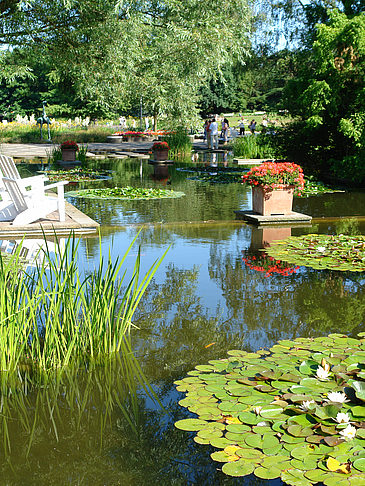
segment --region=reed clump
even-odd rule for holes
[[[235,157],[247,158],[251,159],[260,158],[275,158],[274,150],[270,141],[270,135],[251,135],[243,137],[238,137],[234,140],[233,147],[233,152]]]
[[[178,156],[190,154],[192,150],[192,143],[186,129],[183,127],[179,127],[174,131],[173,131],[168,135],[163,138],[168,144],[170,149],[169,154],[174,156]]]
[[[124,336],[128,333],[133,325],[132,318],[140,299],[162,260],[164,255],[154,263],[144,276],[140,279],[140,255],[139,251],[130,276],[126,278],[127,270],[122,271],[122,266],[135,240],[131,244],[123,257],[119,260],[112,262],[110,254],[107,259],[103,258],[100,244],[100,262],[97,268],[88,274],[81,276],[78,265],[77,252],[78,242],[73,236],[66,241],[63,249],[58,243],[55,256],[51,255],[47,246],[41,263],[29,271],[26,270],[20,257],[21,245],[15,255],[5,260],[0,256],[0,372],[41,373],[62,368],[81,358],[93,360],[102,356],[120,352]]]

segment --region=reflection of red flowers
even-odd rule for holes
[[[293,186],[300,190],[304,188],[304,177],[302,169],[300,166],[294,163],[284,163],[266,162],[253,168],[242,176],[242,182],[254,186],[260,185],[267,189],[274,189],[283,185],[288,185]]]
[[[250,255],[247,257],[243,257],[243,262],[251,269],[261,272],[265,273],[264,277],[270,277],[273,273],[285,276],[296,273],[300,266],[292,267],[289,263],[276,260],[272,257],[268,256],[266,253],[262,252],[262,255],[258,256]]]

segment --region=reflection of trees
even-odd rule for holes
[[[231,331],[229,322],[222,322],[222,313],[218,305],[212,318],[202,305],[200,299],[196,294],[198,283],[199,271],[196,267],[191,270],[179,270],[171,263],[166,272],[166,278],[163,284],[151,284],[138,308],[135,323],[140,329],[136,338],[136,347],[138,355],[144,356],[143,363],[145,373],[151,381],[168,377],[177,377],[191,369],[200,362],[205,363],[210,359],[214,359],[225,355],[226,350],[243,346],[241,334]]]
[[[363,209],[365,205],[365,192],[347,192],[345,193],[333,193],[323,194],[319,197],[314,196],[307,198],[294,198],[293,210],[302,213],[311,215],[313,217],[318,217],[325,216],[330,217],[363,215]]]
[[[261,344],[269,345],[274,341],[286,337],[295,337],[327,334],[331,332],[357,333],[365,318],[365,287],[363,278],[360,274],[326,271],[319,272],[309,268],[302,268],[298,273],[285,277],[274,275],[268,278],[261,272],[250,269],[242,264],[240,255],[225,254],[217,246],[211,253],[209,268],[211,278],[219,283],[229,311],[235,318],[242,331],[250,330],[251,341],[254,348]]]

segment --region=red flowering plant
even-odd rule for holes
[[[274,274],[278,274],[283,276],[287,276],[291,274],[296,273],[300,266],[293,266],[286,262],[281,261],[274,258],[270,256],[268,256],[266,252],[260,252],[260,254],[251,254],[243,251],[243,255],[244,255],[242,259],[246,266],[256,271],[264,273],[264,276],[267,278]]]
[[[260,186],[266,189],[273,190],[281,188],[283,186],[292,186],[301,191],[304,187],[304,177],[302,169],[300,166],[294,163],[287,163],[265,162],[263,164],[253,167],[252,169],[242,176],[242,182],[254,186]]]
[[[63,150],[74,150],[78,151],[79,149],[78,145],[75,141],[69,140],[66,141],[61,143],[60,145],[60,149]]]
[[[168,143],[164,141],[160,141],[162,142],[155,142],[152,147],[152,150],[155,151],[164,150],[168,150],[170,149]]]

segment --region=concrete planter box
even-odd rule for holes
[[[253,211],[263,216],[280,215],[284,215],[292,213],[292,209],[294,186],[283,186],[275,188],[275,190],[269,189],[265,189],[261,186],[253,186],[252,191]]]

